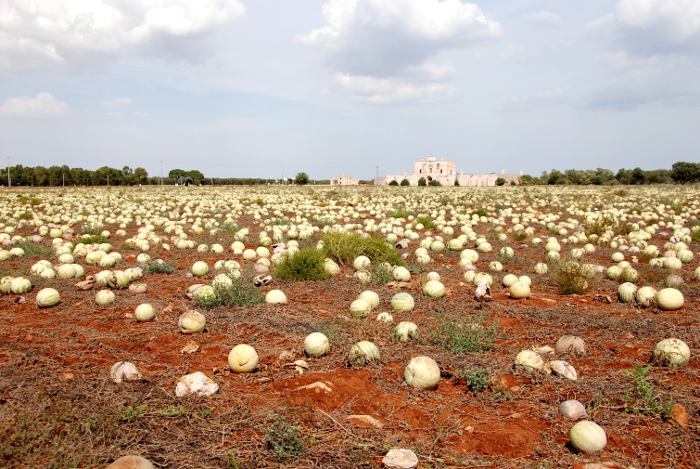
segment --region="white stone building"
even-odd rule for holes
[[[421,160],[414,163],[414,170],[412,174],[405,173],[401,174],[387,175],[376,180],[378,185],[388,185],[394,180],[400,184],[404,179],[408,181],[411,186],[417,186],[420,179],[424,178],[429,185],[432,181],[437,181],[443,186],[453,186],[456,179],[460,186],[466,186],[470,187],[481,186],[495,186],[498,178],[503,178],[508,184],[512,181],[517,181],[519,176],[505,173],[471,174],[462,172],[464,171],[457,172],[455,161],[445,160],[439,159],[432,156],[429,156]]]
[[[333,186],[354,186],[359,185],[359,180],[352,177],[351,176],[347,176],[343,174],[343,175],[335,177],[330,180],[330,184]]]

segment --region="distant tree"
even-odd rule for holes
[[[389,186],[399,186],[399,184],[396,180],[392,180],[389,184]]]
[[[429,184],[431,186],[441,186],[442,184],[437,180],[431,180]]]
[[[615,176],[615,178],[619,184],[621,184],[628,185],[632,183],[632,171],[622,168],[623,169],[619,169]]]
[[[419,186],[423,187],[427,185],[427,182],[425,178],[423,177],[421,177],[418,181],[418,186]]]
[[[141,167],[136,167],[138,168],[135,168],[132,175],[132,179],[133,183],[138,184],[146,184],[148,181],[148,175],[147,170]]]
[[[568,182],[565,177],[560,171],[556,170],[552,170],[546,178],[547,184],[550,185],[566,184]]]
[[[304,172],[298,172],[294,179],[294,183],[298,185],[305,185],[309,183],[309,176]]]
[[[630,183],[634,185],[640,185],[645,183],[646,181],[646,177],[644,172],[641,168],[637,167],[632,170]]]
[[[497,178],[495,183],[497,187],[498,186],[502,186],[506,184],[506,180],[504,178],[500,177],[498,178]]]
[[[523,185],[533,185],[538,184],[538,180],[534,177],[528,174],[523,174],[525,175],[520,176],[520,184]]]
[[[700,163],[681,162],[677,162],[672,165],[671,178],[677,183],[685,184],[688,183],[700,182]]]
[[[515,180],[511,180],[510,183],[511,186],[516,186],[517,184]]]
[[[408,179],[404,178],[400,183],[401,186],[410,186],[410,183]]]
[[[456,177],[454,183],[455,188],[456,187],[459,187],[460,185],[459,181]]]

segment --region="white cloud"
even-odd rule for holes
[[[342,77],[338,81],[360,101],[370,103],[409,102],[414,95],[413,102],[433,102],[439,100],[425,97],[445,93],[451,86],[442,82],[454,76],[456,70],[450,65],[437,65],[430,60],[443,50],[467,47],[484,41],[501,37],[500,25],[486,16],[476,4],[453,0],[329,0],[322,7],[326,22],[324,26],[298,38],[302,43],[316,47],[323,52],[326,63],[337,76]],[[382,98],[376,93],[363,93],[366,88],[384,89],[387,83],[399,84],[401,92],[391,92]]]
[[[342,87],[353,95],[355,101],[369,104],[380,105],[403,104],[431,104],[444,101],[459,95],[458,90],[452,85],[445,83],[416,83],[390,78],[379,78],[368,76],[356,76],[348,74],[338,74],[335,79]]]
[[[694,0],[620,0],[617,4],[614,12],[591,22],[588,26],[590,30],[607,32],[618,46],[632,53],[643,55],[648,55],[674,53],[700,53],[700,1]]]
[[[126,97],[119,98],[115,98],[107,100],[102,103],[104,107],[111,108],[118,108],[125,107],[129,106],[133,104],[133,99]]]
[[[564,91],[560,88],[549,90],[527,95],[512,96],[504,98],[500,101],[498,108],[503,111],[522,111],[541,110],[545,108],[549,108],[563,103],[568,99]]]
[[[68,62],[93,55],[112,54],[131,51],[157,53],[153,46],[167,47],[169,42],[201,36],[229,23],[243,14],[245,10],[239,0],[147,0],[131,1],[109,0],[0,0],[0,69],[21,70]]]
[[[27,97],[23,96],[10,98],[0,104],[0,117],[35,118],[43,119],[60,117],[70,110],[67,104],[56,99],[50,94],[46,92],[40,92],[36,97]]]
[[[563,18],[559,15],[555,13],[548,11],[538,11],[527,14],[524,18],[527,22],[540,26],[555,27],[560,27],[563,23]]]
[[[697,105],[700,97],[700,86],[696,77],[700,71],[700,0],[619,0],[614,11],[589,23],[588,30],[603,35],[609,42],[610,49],[602,57],[602,61],[612,69],[613,77],[590,97],[589,106],[595,108],[632,109],[648,104],[657,103]]]

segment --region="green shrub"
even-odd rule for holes
[[[173,273],[176,269],[175,264],[171,262],[160,259],[155,259],[147,262],[143,267],[143,271],[147,274],[151,274],[160,273],[169,274]]]
[[[25,256],[37,256],[46,257],[50,256],[53,252],[51,247],[27,241],[20,242],[14,245],[18,247],[24,250]]]
[[[314,248],[304,248],[294,254],[285,256],[283,261],[277,266],[276,273],[279,278],[285,280],[299,280],[303,281],[310,280],[322,280],[327,279],[330,275],[324,270],[324,263],[326,258],[323,252]]]
[[[410,186],[410,183],[408,179],[404,178],[400,183],[400,186],[405,187]]]
[[[584,292],[594,285],[597,281],[598,277],[593,267],[573,260],[567,260],[558,264],[554,270],[554,276],[560,288],[561,293],[566,295],[575,293],[580,294]]]
[[[422,224],[425,230],[426,229],[435,229],[437,226],[430,217],[424,216],[418,216],[414,224]]]
[[[80,243],[85,244],[96,244],[109,243],[108,238],[105,237],[100,235],[88,235],[90,236],[81,237],[79,240]]]
[[[200,307],[205,308],[210,308],[220,306],[228,306],[230,307],[243,306],[262,303],[264,298],[258,288],[253,285],[252,275],[249,274],[236,279],[232,277],[232,285],[228,287],[218,284],[214,287],[215,297],[199,297],[195,296],[195,304]]]
[[[437,326],[437,328],[433,333],[433,337],[437,344],[449,351],[453,353],[459,354],[471,352],[479,352],[493,349],[495,346],[495,341],[498,336],[498,331],[495,325],[486,326],[486,321],[483,316],[477,317],[465,323],[453,321],[444,321]]]
[[[485,391],[489,388],[489,382],[490,376],[488,370],[481,368],[476,368],[471,370],[464,375],[464,378],[470,391],[476,394],[481,393]]]
[[[94,235],[98,235],[103,231],[103,227],[100,225],[85,225],[81,228],[80,233],[83,234]]]
[[[396,180],[392,180],[389,184],[389,186],[399,186],[399,184]]]
[[[647,379],[652,367],[651,365],[645,366],[636,365],[634,369],[629,370],[625,373],[633,379],[633,389],[631,393],[627,392],[625,398],[625,411],[633,413],[641,413],[649,415],[658,415],[664,418],[670,418],[673,405],[673,400],[669,398],[667,401],[664,401],[663,396],[657,393],[652,385]]]
[[[411,214],[405,210],[404,209],[400,209],[399,210],[395,210],[395,211],[390,213],[389,216],[391,218],[400,218],[407,219]]]
[[[299,430],[287,421],[284,417],[277,415],[270,416],[271,424],[265,434],[265,441],[267,446],[274,451],[279,461],[283,461],[298,457],[304,454],[304,443],[299,436]]]
[[[404,262],[399,252],[389,243],[383,239],[371,237],[366,238],[356,233],[344,233],[332,232],[326,234],[323,239],[325,256],[331,258],[344,265],[351,264],[355,258],[361,255],[367,256],[375,264],[387,262],[392,265],[404,265]]]
[[[480,217],[484,216],[484,217],[488,216],[488,213],[486,209],[484,208],[480,208],[472,212],[472,215],[476,215]]]
[[[380,285],[384,285],[394,280],[392,270],[388,267],[383,265],[379,265],[374,271],[371,275],[371,280],[373,284]]]

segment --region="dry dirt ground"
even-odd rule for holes
[[[423,338],[406,344],[393,340],[393,327],[371,319],[349,320],[349,304],[362,291],[371,287],[383,300],[378,311],[390,311],[389,299],[400,287],[393,285],[361,286],[346,265],[338,277],[318,282],[274,282],[264,289],[281,288],[289,298],[287,306],[260,305],[202,310],[207,316],[206,332],[192,336],[177,333],[177,316],[192,306],[183,291],[195,281],[185,275],[195,260],[214,261],[232,256],[177,250],[158,254],[178,265],[174,274],[146,274],[147,294],[118,293],[115,305],[97,308],[93,291],[78,291],[70,280],[50,281],[63,294],[60,306],[40,311],[33,300],[43,281],[37,281],[25,304],[17,304],[15,295],[0,296],[0,312],[4,325],[0,334],[0,466],[10,468],[101,468],[123,454],[141,454],[162,468],[379,468],[383,455],[392,447],[409,447],[419,454],[421,468],[464,467],[579,467],[588,462],[613,462],[621,467],[700,467],[700,304],[697,281],[687,279],[686,304],[679,312],[658,312],[619,303],[615,296],[617,282],[604,280],[583,295],[561,295],[551,278],[530,273],[532,264],[541,258],[543,249],[512,242],[518,261],[506,264],[504,272],[528,273],[534,281],[530,300],[510,300],[501,286],[494,287],[494,300],[480,309],[472,286],[462,283],[458,252],[437,253],[428,268],[439,273],[449,292],[441,299],[430,299],[421,294],[418,273],[404,290],[413,294],[417,305],[411,313],[395,314],[395,319],[417,322]],[[579,381],[513,371],[513,359],[520,349],[553,344],[564,333],[583,336],[589,349],[585,357],[565,356],[578,370]],[[644,400],[629,370],[649,362],[654,344],[665,337],[679,337],[689,345],[693,355],[688,366],[677,369],[654,366],[646,379],[652,390],[651,399],[661,408],[671,401],[684,407],[691,422],[686,429]],[[494,349],[457,355],[439,346],[432,334],[440,323],[450,320],[465,322],[476,318],[499,330]],[[571,423],[557,413],[559,402],[575,398],[587,405],[591,418],[607,430],[608,446],[597,455],[579,455],[567,445]],[[416,355],[429,355],[439,363],[443,377],[435,391],[417,391],[403,384],[403,367]],[[175,398],[174,387],[180,375],[201,370],[221,385],[218,394],[208,398]],[[261,356],[258,372],[234,375],[227,368],[227,352],[238,343],[251,343]],[[306,358],[309,369],[300,375],[289,362],[303,358],[302,341],[308,333],[321,330],[331,338],[332,351],[322,358]],[[382,352],[381,362],[363,368],[347,364],[347,350],[360,339],[376,342]],[[145,381],[116,385],[109,378],[110,365],[119,360],[133,361],[145,375]],[[130,316],[136,304],[150,302],[161,312],[154,322],[137,323]],[[2,274],[26,274],[38,257],[5,261]],[[465,375],[484,369],[491,381],[481,393],[469,388]],[[355,414],[374,416],[383,426],[376,428],[347,419]],[[135,252],[115,241],[114,248],[125,256],[125,265],[135,265]],[[611,249],[599,249],[593,259],[608,266]],[[180,353],[191,339],[201,347],[195,354]],[[498,259],[499,242],[480,264]],[[332,391],[302,388],[320,380]],[[690,270],[698,266],[698,243],[690,246],[697,256]],[[88,276],[102,269],[86,265]],[[295,358],[279,356],[289,350]]]

